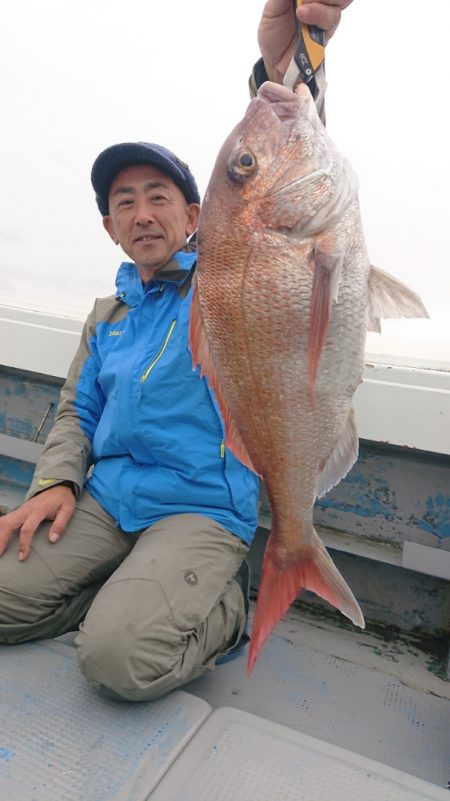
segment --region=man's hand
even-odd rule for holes
[[[45,520],[54,520],[49,532],[49,540],[54,543],[62,536],[68,523],[74,512],[76,503],[71,489],[63,485],[57,485],[35,496],[15,510],[0,518],[0,556],[3,554],[15,531],[20,530],[19,539],[19,560],[23,561],[28,557],[32,539],[38,526]]]
[[[294,53],[297,37],[293,6],[293,0],[267,0],[258,29],[258,39],[267,74],[270,80],[281,83],[287,70]],[[329,41],[339,25],[342,10],[349,6],[352,0],[322,0],[318,2],[311,0],[303,0],[301,7],[297,11],[297,16],[301,22],[322,28],[325,32],[325,43]]]

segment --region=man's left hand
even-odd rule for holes
[[[270,80],[281,83],[293,56],[297,39],[297,34],[292,0],[267,0],[258,29],[258,39],[267,74]],[[342,10],[349,6],[352,0],[322,0],[318,2],[311,0],[303,0],[301,7],[296,11],[299,20],[309,25],[315,25],[325,30],[325,43],[329,41],[339,25]]]

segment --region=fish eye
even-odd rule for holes
[[[258,167],[256,157],[249,147],[241,146],[232,155],[228,166],[228,170],[231,178],[235,180],[242,181],[252,176],[256,172]]]
[[[247,153],[242,154],[239,160],[240,165],[243,167],[249,167],[253,166],[254,161],[253,157],[251,153],[247,152]]]

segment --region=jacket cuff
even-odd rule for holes
[[[252,73],[249,79],[249,88],[251,97],[255,97],[260,86],[265,82],[269,80],[265,67],[264,62],[261,57],[256,63],[253,68]]]
[[[47,490],[57,486],[66,486],[70,488],[74,496],[75,500],[78,500],[80,493],[80,487],[75,481],[63,479],[49,479],[47,480],[43,479],[40,481],[33,482],[25,496],[26,500],[27,500]]]

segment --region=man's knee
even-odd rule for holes
[[[224,650],[236,637],[237,630],[241,628],[244,610],[244,604],[242,592],[236,582],[229,581],[217,599],[217,587],[210,588],[206,601],[196,592],[188,603],[189,595],[183,587],[181,592],[172,577],[135,577],[139,567],[134,564],[132,573],[126,561],[100,591],[80,628],[77,640],[80,668],[90,684],[107,695],[130,700],[152,700],[198,677],[214,664],[216,655]]]
[[[164,677],[177,672],[177,666],[182,660],[185,645],[181,636],[177,643],[169,642],[169,638],[162,633],[148,631],[141,638],[132,622],[119,629],[111,620],[111,626],[93,629],[82,624],[76,640],[79,665],[82,672],[90,685],[106,696],[132,701],[152,700],[168,692],[162,686]]]

